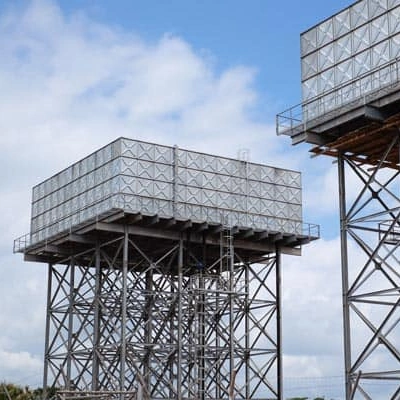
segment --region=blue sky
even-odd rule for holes
[[[0,207],[8,211],[0,216],[0,266],[7,279],[0,286],[0,378],[37,386],[41,383],[45,298],[45,266],[24,263],[21,256],[10,254],[13,239],[29,231],[31,187],[65,167],[120,136],[124,136],[234,157],[239,149],[248,147],[252,161],[303,171],[304,220],[322,224],[322,239],[304,249],[304,256],[284,259],[284,367],[287,395],[326,395],[339,400],[342,395],[342,376],[341,307],[336,168],[328,158],[309,159],[307,146],[291,147],[289,138],[275,136],[275,114],[300,102],[300,70],[299,33],[352,3],[344,0],[326,1],[309,0],[278,2],[267,0],[138,1],[38,0],[0,1],[0,109],[0,147],[4,151],[0,163]]]
[[[167,32],[185,39],[197,51],[210,52],[215,59],[215,66],[218,71],[233,65],[244,64],[256,68],[258,72],[257,85],[259,93],[264,99],[264,106],[262,116],[270,118],[283,107],[296,104],[300,99],[300,62],[299,37],[300,33],[351,4],[349,0],[322,1],[312,0],[279,2],[268,0],[252,0],[244,2],[237,0],[204,0],[198,1],[176,0],[112,1],[65,0],[58,3],[67,14],[75,13],[78,9],[84,9],[90,16],[98,21],[133,32],[150,41],[154,41]]]

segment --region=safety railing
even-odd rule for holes
[[[141,198],[141,196],[133,196],[134,200],[134,204],[129,200],[132,200],[132,195],[125,193],[118,193],[101,198],[97,201],[79,209],[75,212],[44,226],[40,229],[24,235],[14,240],[13,249],[14,253],[22,253],[30,246],[40,243],[45,243],[48,239],[52,239],[66,233],[72,233],[78,229],[84,224],[100,221],[114,213],[122,212],[135,213],[139,212],[145,215],[154,215],[157,211],[157,207],[153,206],[149,208],[147,198]],[[218,224],[221,220],[221,212],[225,212],[225,217],[231,226],[237,226],[268,230],[307,236],[312,237],[319,237],[319,229],[318,225],[304,223],[297,219],[246,213],[248,212],[238,212],[234,210],[223,210],[222,208],[203,206],[200,215],[192,215],[192,220],[198,222],[204,221]],[[177,212],[176,218],[190,218],[189,213],[184,208],[181,213]],[[106,207],[103,207],[103,201],[107,201]],[[179,203],[183,207],[187,204]]]
[[[31,235],[29,234],[25,234],[20,237],[14,240],[13,247],[13,252],[16,253],[23,252],[31,243]]]
[[[320,238],[320,225],[316,224],[307,223],[303,223],[302,226],[302,234],[307,237],[310,238],[316,238],[314,239]]]
[[[374,100],[398,88],[400,81],[400,58],[397,58],[361,75],[355,79],[344,83],[309,100],[292,107],[277,115],[276,120],[276,131],[278,135],[282,134],[292,136],[298,133],[304,132],[316,126],[320,123],[363,105],[370,103]]]

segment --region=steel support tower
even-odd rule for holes
[[[237,228],[224,225],[193,224],[189,221],[161,220],[156,217],[116,214],[43,244],[29,247],[25,251],[26,260],[48,262],[48,281],[44,381],[44,387],[57,387],[63,398],[93,397],[98,398],[191,399],[227,399],[234,374],[233,397],[237,399],[282,399],[281,314],[280,274],[282,252],[296,254],[298,245],[308,242],[310,238]]]
[[[311,150],[313,154],[333,157],[337,160],[339,193],[342,283],[346,400],[400,399],[400,235],[400,179],[399,174],[400,136],[399,91],[388,100],[378,100],[354,109],[342,116],[324,116],[304,124],[294,123],[293,127],[285,132],[291,136],[294,144],[303,141],[314,145]]]
[[[359,0],[301,34],[301,63],[302,103],[277,116],[277,133],[291,136],[293,145],[303,142],[312,144],[311,152],[315,155],[325,155],[335,158],[338,168],[343,311],[346,400],[400,399],[400,219],[400,59],[399,24],[400,0]]]
[[[120,138],[33,187],[31,232],[15,242],[15,251],[24,252],[25,260],[48,263],[47,317],[45,341],[44,387],[56,388],[64,400],[78,397],[158,400],[265,399],[282,400],[281,293],[280,284],[281,254],[301,255],[301,245],[318,238],[319,227],[302,223],[301,173],[259,164],[124,138]]]
[[[344,343],[347,399],[373,399],[379,396],[394,400],[400,398],[400,273],[399,264],[400,250],[400,198],[399,163],[400,140],[399,131],[396,124],[384,131],[382,127],[369,130],[368,134],[361,134],[340,140],[326,152],[333,155],[332,149],[337,149],[340,215],[342,279],[344,314]],[[371,154],[364,158],[353,153],[369,147]],[[352,153],[343,150],[350,145]]]

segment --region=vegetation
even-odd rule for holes
[[[27,386],[21,386],[10,383],[6,383],[2,382],[4,383],[0,383],[0,400],[42,400],[44,392],[42,388],[31,389]],[[49,398],[54,396],[56,391],[53,387],[52,389],[48,389],[47,397]]]
[[[44,392],[43,393],[43,388],[32,389],[27,386],[21,386],[10,383],[6,383],[2,382],[4,383],[0,383],[0,400],[42,400]],[[317,397],[313,399],[306,397],[293,397],[286,400],[329,400],[324,397]],[[51,398],[55,396],[56,392],[56,388],[48,389],[47,398]]]

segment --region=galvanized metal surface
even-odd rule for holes
[[[31,231],[30,244],[45,240],[61,232],[70,230],[75,226],[115,209],[120,209],[130,213],[140,212],[145,215],[157,215],[163,218],[174,218],[199,222],[218,223],[225,217],[229,218],[231,225],[250,227],[288,233],[302,234],[302,216],[301,177],[299,172],[292,171],[175,148],[121,138],[96,152],[33,188]]]
[[[363,99],[368,92],[379,92],[379,89],[398,81],[399,77],[397,61],[400,55],[400,0],[361,0],[305,32],[301,36],[302,96],[304,119],[310,120],[358,99]]]
[[[397,58],[349,82],[345,83],[319,95],[303,103],[294,106],[278,114],[276,120],[276,131],[278,135],[282,134],[294,137],[299,136],[304,133],[310,132],[318,134],[324,131],[324,123],[328,123],[332,121],[338,121],[345,115],[349,115],[350,120],[352,111],[362,110],[362,107],[366,105],[379,106],[386,105],[398,99],[398,94],[400,87],[400,59]],[[354,115],[354,119],[360,116],[360,113]]]
[[[315,144],[314,153],[330,155],[338,159],[341,248],[344,354],[346,381],[346,400],[400,399],[400,338],[399,334],[400,314],[400,276],[398,267],[400,258],[400,233],[399,162],[400,146],[398,105],[400,98],[400,0],[362,0],[302,34],[302,77],[303,103],[277,115],[277,133],[290,134],[294,145],[303,141]],[[352,190],[345,191],[350,181]]]
[[[338,168],[339,178],[341,231],[341,244],[344,328],[344,346],[346,381],[346,400],[361,400],[379,398],[398,400],[400,393],[400,276],[399,271],[400,247],[400,199],[398,195],[398,187],[400,175],[399,170],[383,168],[386,158],[393,150],[400,151],[400,136],[398,135],[381,154],[381,162],[373,170],[345,156],[339,157]],[[352,183],[352,191],[346,192],[346,181]],[[355,194],[353,188],[358,188]]]
[[[49,265],[49,277],[44,382],[48,385],[60,388],[72,398],[78,398],[81,393],[108,394],[109,398],[129,399],[134,392],[143,392],[146,399],[228,399],[231,374],[235,371],[234,399],[282,399],[281,377],[276,371],[281,368],[280,329],[280,262],[274,254],[259,258],[258,263],[247,262],[241,250],[234,248],[230,229],[221,230],[219,241],[212,245],[197,246],[184,232],[178,240],[153,241],[151,245],[137,236],[129,235],[126,228],[124,233],[109,232],[108,239],[70,256],[59,265]]]

